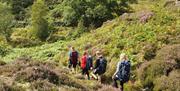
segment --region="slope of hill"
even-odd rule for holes
[[[180,90],[179,85],[179,64],[180,58],[179,54],[180,34],[180,9],[174,5],[176,3],[169,3],[163,0],[156,1],[152,0],[141,0],[136,4],[131,5],[134,10],[134,13],[126,13],[119,17],[110,21],[105,22],[100,28],[85,33],[81,35],[82,36],[74,40],[62,41],[57,42],[34,47],[26,48],[14,48],[9,51],[6,56],[0,58],[6,62],[14,60],[18,57],[24,56],[39,60],[48,60],[57,62],[61,66],[67,66],[67,58],[68,46],[71,45],[75,47],[81,54],[87,47],[89,51],[102,50],[104,54],[108,61],[108,66],[107,71],[103,77],[103,83],[107,84],[111,84],[111,77],[115,69],[118,58],[120,53],[127,53],[132,63],[132,74],[131,81],[125,87],[126,91],[139,91],[143,89],[153,91],[151,90],[157,91],[161,90],[172,91]],[[168,59],[172,65],[168,65],[167,63]],[[164,81],[162,83],[156,82],[158,81]],[[168,86],[164,83],[171,84]],[[162,80],[164,79],[169,79],[166,81]],[[91,84],[96,85],[95,82]]]

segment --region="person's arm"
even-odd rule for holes
[[[79,52],[75,51],[77,52],[77,58],[80,62],[81,58],[79,56]]]
[[[93,59],[94,58],[90,57],[90,69],[93,69]]]
[[[72,59],[71,58],[71,52],[69,50],[68,56],[68,60]]]
[[[119,68],[121,64],[119,61],[117,65],[116,71],[113,76],[113,79],[119,71]]]
[[[98,68],[99,63],[99,59],[97,59],[95,63],[94,69]]]

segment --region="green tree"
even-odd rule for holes
[[[95,25],[93,26],[98,27],[102,25],[103,23],[104,22],[110,19],[112,19],[124,13],[125,12],[127,12],[130,8],[128,4],[129,1],[130,3],[130,0],[63,0],[62,4],[61,5],[62,7],[60,8],[63,8],[58,10],[62,10],[62,15],[63,21],[66,26],[76,26],[78,25],[78,21],[83,17],[84,22],[84,26],[89,27],[89,25]]]
[[[25,16],[26,12],[26,8],[32,5],[34,0],[11,0],[12,10],[13,14],[14,14],[16,19],[19,20],[25,20],[23,19],[27,16]]]
[[[10,42],[10,37],[12,32],[13,22],[13,15],[11,14],[11,10],[10,6],[9,6],[5,3],[1,3],[0,1],[0,18],[1,16],[0,21],[0,34],[4,36],[6,38],[7,42]]]
[[[44,2],[43,0],[38,0],[35,2],[34,3],[32,7],[31,19],[32,27],[32,32],[35,38],[39,38],[41,40],[45,40],[49,35],[49,28],[47,19],[46,15],[47,17],[47,11],[48,11],[47,7]]]

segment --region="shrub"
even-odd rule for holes
[[[113,86],[107,86],[105,85],[100,89],[97,91],[119,91],[119,89],[117,88],[111,87]]]
[[[58,91],[58,88],[62,86],[62,87],[65,86],[71,87],[84,90],[85,90],[89,89],[85,87],[84,86],[74,79],[70,77],[69,78],[68,72],[64,72],[67,71],[62,68],[58,68],[58,65],[55,63],[35,61],[31,60],[33,59],[25,58],[19,58],[14,62],[6,64],[7,65],[0,66],[0,75],[7,76],[11,77],[9,78],[13,78],[15,79],[11,81],[14,83],[19,83],[21,84],[30,83],[30,87],[26,87],[27,89],[49,91],[49,90]],[[23,87],[22,85],[11,84],[13,85],[9,87],[12,88],[17,88],[18,86]]]
[[[1,44],[0,42],[0,56],[3,57],[7,55],[11,50],[7,44]]]
[[[0,90],[2,91],[6,91],[11,89],[4,83],[4,82],[0,81]]]
[[[143,66],[142,64],[138,71],[138,76],[141,81],[143,86],[146,87],[147,87],[152,90],[155,85],[155,88],[157,84],[153,82],[159,77],[162,76],[169,76],[170,72],[174,70],[175,69],[179,69],[180,67],[179,65],[180,55],[179,53],[180,45],[170,45],[172,46],[167,46],[163,48],[159,51],[157,52],[157,56],[153,60],[143,64]]]
[[[0,66],[3,65],[7,64],[5,63],[7,62],[3,62],[5,61],[0,60]]]
[[[0,10],[1,14],[0,12],[0,17],[4,17],[2,18],[0,18],[0,32],[1,36],[4,36],[7,42],[10,42],[10,36],[12,32],[13,20],[13,15],[11,13],[11,9],[10,11],[11,7],[8,7],[10,6],[5,3],[0,2]]]
[[[23,70],[16,73],[15,77],[17,81],[23,81],[32,82],[38,80],[42,80],[47,79],[50,83],[55,84],[57,84],[58,86],[59,82],[59,76],[51,70],[48,68],[33,66],[31,67],[27,67]]]
[[[29,47],[37,45],[40,45],[42,43],[38,40],[33,38],[33,36],[31,36],[30,31],[30,29],[28,28],[16,28],[18,29],[14,29],[14,31],[11,36],[12,41],[11,45],[12,43],[12,46],[19,47]]]
[[[109,19],[111,19],[115,17],[113,16],[120,15],[125,12],[126,12],[130,9],[128,3],[130,1],[119,0],[121,1],[115,1],[117,0],[111,1],[106,0],[102,1],[96,1],[92,0],[88,1],[89,0],[80,1],[74,0],[76,1],[70,0],[64,0],[61,5],[61,7],[56,7],[61,9],[55,9],[58,10],[63,13],[62,14],[60,13],[63,19],[64,24],[67,26],[77,26],[78,23],[81,18],[83,18],[84,22],[84,25],[87,27],[91,25],[92,24],[96,27],[98,27],[102,25],[103,23]]]
[[[27,14],[26,8],[32,5],[34,0],[12,0],[9,2],[7,3],[10,3],[12,7],[12,11],[15,16],[16,21],[17,20],[21,20],[21,21],[25,19],[26,17],[26,12]]]
[[[126,91],[141,91],[143,87],[140,81],[137,80],[136,82],[130,82],[129,80],[129,83],[125,84],[124,88],[125,90]]]
[[[180,76],[180,73],[179,75],[180,70],[174,70],[176,71],[172,71],[169,75],[170,76],[162,76],[158,78],[154,81],[155,86],[153,90],[156,91],[176,91],[180,90],[180,86],[179,88],[180,82],[180,78],[179,80]]]
[[[144,54],[144,59],[149,61],[149,60],[153,59],[156,55],[156,52],[157,48],[155,44],[149,44],[148,46],[148,44],[143,48]]]
[[[31,33],[32,31],[32,36],[36,37],[34,38],[39,38],[41,40],[46,40],[46,39],[49,35],[50,31],[49,30],[49,25],[47,19],[47,9],[48,11],[46,4],[45,6],[44,0],[37,0],[37,2],[36,0],[32,6],[32,11],[31,18],[32,28]]]
[[[31,90],[45,91],[59,91],[57,86],[53,84],[46,80],[36,80],[38,81],[33,81],[35,82],[31,83],[31,88],[30,86]]]

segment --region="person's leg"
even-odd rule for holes
[[[70,59],[68,63],[68,68],[70,69],[72,65],[72,63]]]
[[[118,88],[118,83],[117,82],[118,78],[114,77],[116,78],[113,78],[113,87]]]
[[[84,69],[82,68],[81,67],[82,71],[82,75],[84,75]]]
[[[88,69],[87,68],[85,71],[89,81],[90,78]]]
[[[98,74],[98,79],[97,79],[100,83],[101,81],[101,76],[103,75]]]
[[[97,70],[95,69],[91,74],[94,79],[97,80],[98,78],[96,74],[97,74]]]
[[[73,72],[77,73],[76,72],[76,65],[78,65],[74,63],[73,66]]]
[[[123,88],[124,82],[120,81],[120,87],[121,85],[120,90],[123,91],[124,87]]]

